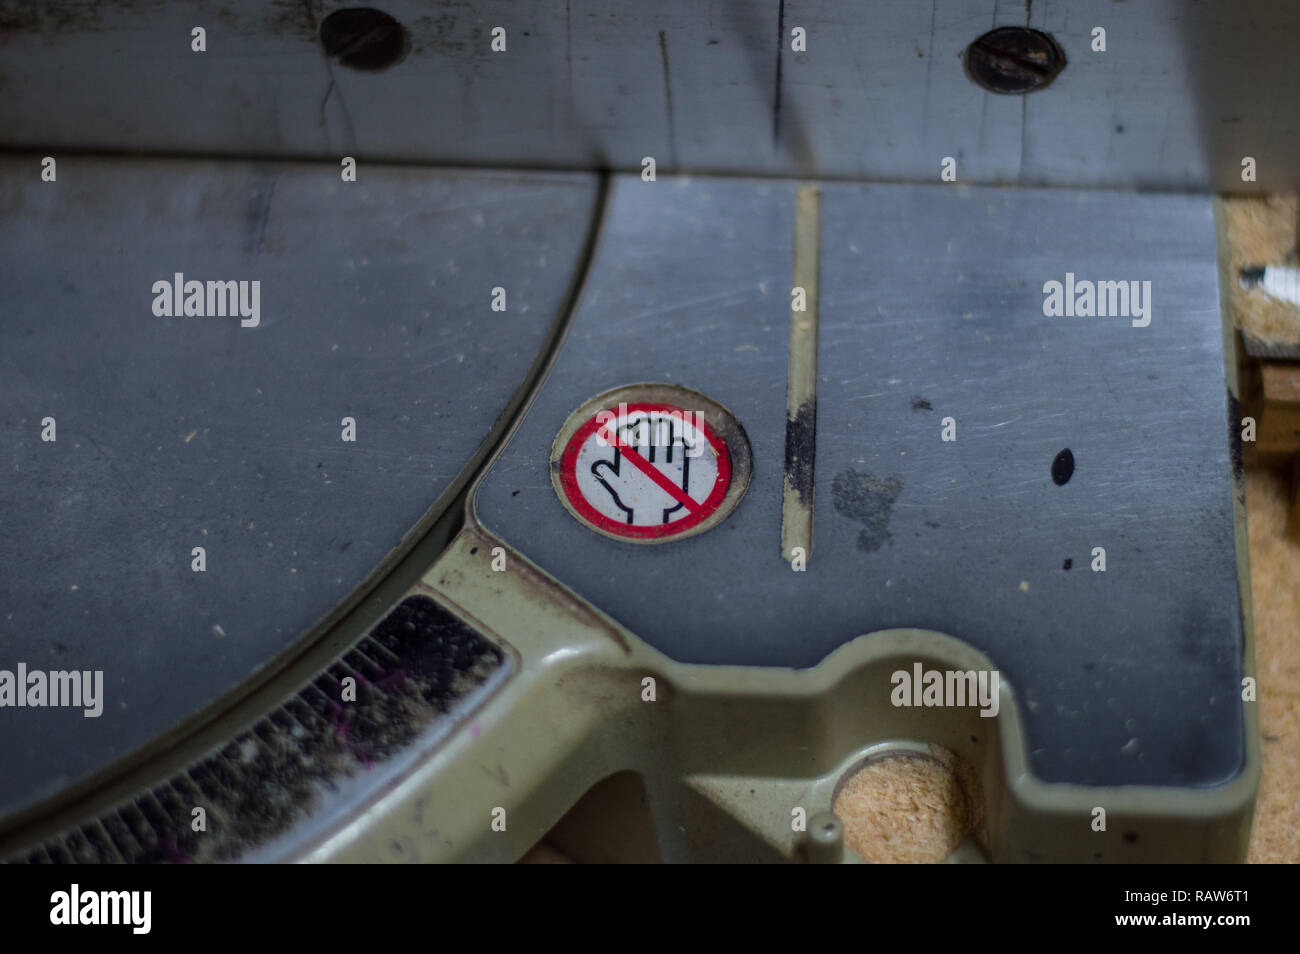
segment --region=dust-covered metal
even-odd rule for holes
[[[945,156],[958,160],[960,182],[1246,191],[1291,188],[1300,165],[1300,113],[1285,81],[1300,69],[1295,10],[1285,4],[1167,0],[1117,4],[1107,0],[1040,0],[1022,5],[985,0],[787,4],[780,0],[726,0],[716,3],[586,0],[522,5],[511,0],[394,0],[381,8],[409,36],[410,54],[379,74],[342,67],[321,29],[338,12],[331,3],[232,2],[215,9],[196,0],[150,3],[4,0],[0,5],[5,54],[0,70],[0,144],[10,148],[306,157],[542,167],[639,169],[645,156],[669,170],[933,181]],[[963,55],[974,38],[993,29],[1025,27],[1050,36],[1070,65],[1043,91],[1025,98],[992,94],[969,81]],[[397,31],[339,40],[367,63],[388,64]],[[191,50],[191,30],[207,29],[206,51]],[[1256,179],[1242,178],[1246,157],[1256,160]]]
[[[310,632],[331,621],[390,569],[465,485],[518,406],[578,269],[595,205],[596,180],[588,175],[439,172],[361,167],[357,182],[344,182],[337,164],[235,163],[64,158],[55,184],[41,181],[39,164],[18,156],[0,165],[0,413],[8,435],[0,445],[0,618],[1,668],[102,672],[102,713],[87,719],[80,708],[5,708],[0,821],[80,782],[241,687]],[[228,282],[245,293],[204,314]],[[504,311],[491,307],[497,285],[509,292]]]
[[[686,663],[807,668],[865,630],[911,625],[948,633],[985,652],[1024,695],[1031,768],[1046,781],[1082,784],[1211,785],[1240,772],[1244,753],[1243,638],[1235,542],[1228,406],[1211,202],[1203,198],[951,187],[823,185],[815,534],[818,554],[801,573],[776,553],[784,476],[790,266],[795,184],[698,179],[672,187],[619,177],[599,252],[567,341],[532,408],[478,490],[476,512],[484,525],[661,652]],[[556,425],[597,386],[635,377],[661,378],[706,389],[744,421],[754,453],[754,477],[746,502],[723,525],[674,549],[623,546],[583,529],[556,506],[546,469]],[[1082,289],[1095,278],[1123,282],[1131,315],[1049,316],[1053,285]],[[645,282],[648,264],[672,281]]]

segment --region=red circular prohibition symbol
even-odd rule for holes
[[[726,443],[713,432],[700,415],[693,415],[690,419],[704,435],[716,456],[717,474],[709,496],[702,502],[690,498],[687,515],[667,523],[647,525],[632,525],[615,520],[597,510],[585,497],[577,483],[576,469],[579,452],[590,436],[601,426],[603,415],[619,413],[617,407],[598,411],[576,431],[567,443],[561,459],[561,483],[568,501],[577,513],[594,526],[610,534],[631,539],[642,539],[672,536],[696,526],[714,514],[725,498],[731,480],[731,459]],[[626,403],[625,411],[688,413],[683,409],[671,404],[651,402]],[[621,448],[626,458],[628,449],[625,445]]]

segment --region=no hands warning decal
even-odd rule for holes
[[[690,405],[695,392],[680,388],[681,402],[658,400],[623,400],[616,403],[588,402],[564,428],[573,431],[560,448],[563,430],[553,453],[554,482],[563,502],[579,519],[605,535],[630,541],[660,542],[711,526],[721,520],[743,493],[729,494],[733,487],[733,454],[726,438],[707,419],[717,416],[717,404],[708,410]],[[748,482],[748,447],[743,448],[744,484]],[[726,421],[744,439],[738,425],[727,414]],[[645,390],[666,391],[672,386],[646,386]]]

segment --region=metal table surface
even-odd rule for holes
[[[594,210],[596,178],[580,174],[516,174],[365,167],[354,184],[341,182],[339,164],[60,159],[57,184],[41,182],[36,160],[14,156],[0,163],[0,572],[0,668],[104,670],[104,702],[98,719],[69,708],[7,708],[1,724],[0,815],[18,810],[110,763],[236,686],[325,616],[385,560],[464,469],[524,380],[566,296]],[[155,317],[151,287],[178,271],[193,280],[260,280],[260,325],[243,328],[236,317]],[[206,548],[206,572],[191,571],[191,549]],[[340,439],[345,415],[358,422],[355,443]],[[507,311],[491,310],[491,291],[507,288]],[[55,417],[57,441],[43,443],[41,420]]]
[[[1230,455],[1212,206],[1207,197],[926,186],[828,185],[823,198],[814,550],[806,572],[793,572],[779,553],[794,184],[702,178],[651,183],[620,176],[582,300],[560,357],[528,415],[482,485],[475,504],[483,525],[671,658],[696,663],[806,668],[859,634],[892,627],[928,627],[963,639],[988,655],[1023,700],[1033,771],[1046,782],[1208,786],[1234,776],[1243,761],[1242,656]],[[669,381],[702,391],[735,413],[754,447],[753,482],[736,512],[703,536],[652,547],[606,539],[580,525],[557,500],[547,471],[551,444],[569,413],[598,392],[639,381]],[[1123,318],[1045,317],[1043,284],[1078,279],[1151,281],[1152,318],[1147,328]],[[1067,447],[1077,463],[1068,484],[1054,483],[1051,463]],[[1106,548],[1106,572],[1090,570],[1096,546]],[[940,440],[945,417],[956,419],[956,441]]]

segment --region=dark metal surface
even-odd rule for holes
[[[62,160],[56,183],[41,182],[38,163],[17,157],[0,168],[0,668],[104,670],[104,711],[86,719],[80,709],[5,709],[0,724],[0,814],[19,809],[101,768],[237,685],[321,619],[386,559],[467,464],[520,387],[560,308],[589,227],[596,185],[587,175],[517,175],[362,168],[357,183],[342,183],[338,165]],[[260,280],[261,321],[251,328],[230,317],[154,317],[151,286],[179,271],[197,280]],[[40,421],[50,415],[57,420],[57,442],[42,443]],[[489,308],[495,285],[507,288],[507,312]],[[341,441],[343,416],[357,420],[357,442]],[[206,572],[191,571],[191,548],[206,548]]]
[[[635,169],[653,155],[660,169],[935,181],[943,157],[956,157],[961,182],[1239,189],[1294,187],[1300,163],[1300,116],[1289,80],[1300,72],[1300,7],[1270,0],[1035,0],[879,0],[810,4],[784,0],[560,0],[523,4],[510,0],[394,0],[381,6],[409,33],[410,54],[384,72],[356,71],[327,56],[321,42],[322,20],[351,3],[229,2],[217,8],[192,0],[111,2],[0,0],[0,145],[46,150],[97,149],[331,158],[350,154],[397,161]],[[1023,99],[989,93],[966,76],[962,54],[981,34],[1006,25],[1050,33],[1070,64],[1047,89]],[[364,66],[388,63],[374,36],[349,35]],[[1258,183],[1242,183],[1244,156],[1258,161]],[[190,49],[194,26],[207,29],[206,53]],[[506,29],[506,50],[492,52],[492,29]],[[793,29],[806,30],[807,52],[792,49]],[[1106,30],[1106,51],[1093,50],[1095,29]]]
[[[1214,226],[1208,198],[907,186],[828,186],[823,201],[814,554],[806,572],[794,573],[779,552],[794,184],[702,179],[651,183],[617,179],[609,216],[573,329],[536,403],[481,487],[476,504],[482,523],[664,653],[687,662],[807,667],[858,634],[893,627],[933,628],[965,640],[989,655],[1023,701],[1033,771],[1044,780],[1093,784],[1209,785],[1235,775],[1243,760],[1242,652]],[[570,411],[601,390],[644,379],[695,387],[730,408],[749,435],[754,455],[753,483],[736,513],[705,535],[651,549],[608,540],[579,525],[557,501],[546,472],[551,444]],[[1089,279],[1152,282],[1151,325],[1137,328],[1126,318],[1045,317],[1043,284],[1070,273]],[[956,419],[956,442],[940,440],[945,417]],[[1090,569],[1096,546],[1106,548],[1106,572]],[[1065,478],[1064,448],[1075,464]]]

